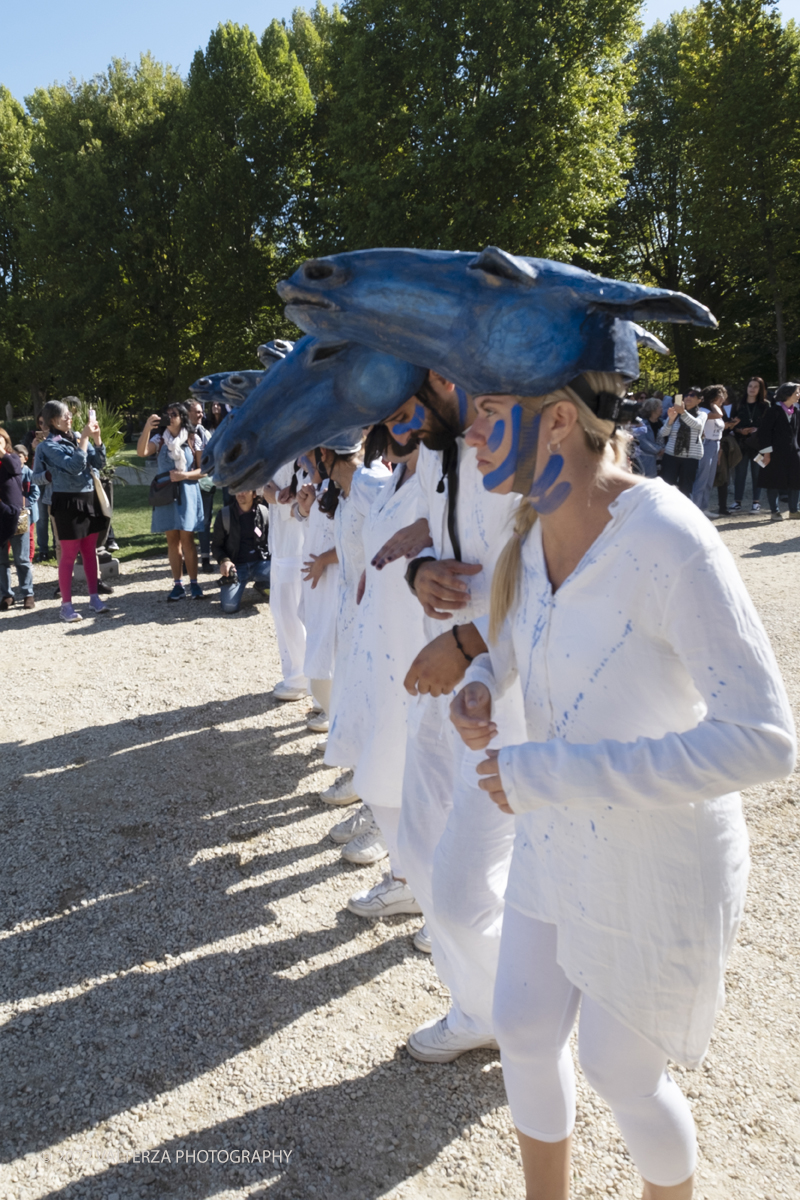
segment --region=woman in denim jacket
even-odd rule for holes
[[[49,401],[41,411],[49,434],[37,449],[37,464],[42,466],[52,487],[51,514],[60,544],[61,554],[58,568],[61,597],[61,620],[71,623],[82,619],[72,606],[72,577],[77,554],[81,555],[90,595],[90,607],[93,613],[104,613],[108,611],[98,593],[98,576],[96,546],[98,534],[105,528],[106,520],[96,499],[92,470],[102,470],[106,461],[106,452],[102,443],[100,428],[96,420],[88,421],[78,438],[71,430],[72,416],[67,405],[59,401]]]

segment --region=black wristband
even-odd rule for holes
[[[429,561],[437,561],[433,555],[414,558],[409,564],[405,573],[405,579],[411,591],[415,594],[415,581],[416,575],[422,564]]]
[[[451,630],[457,645],[462,654],[468,663],[472,663],[474,656],[469,655],[464,648],[460,640],[458,632],[458,626],[454,625]]]

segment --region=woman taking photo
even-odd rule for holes
[[[522,493],[514,533],[498,563],[493,583],[489,652],[477,658],[452,706],[452,718],[468,746],[483,750],[494,734],[491,706],[518,674],[522,686],[529,742],[488,753],[477,769],[488,800],[518,817],[495,992],[494,1023],[510,1105],[519,1138],[529,1200],[567,1200],[576,1089],[568,1035],[579,1014],[578,1054],[587,1081],[608,1102],[644,1183],[644,1200],[686,1200],[691,1196],[698,1149],[690,1107],[666,1068],[669,1058],[693,1068],[703,1059],[724,993],[724,967],[742,914],[748,867],[748,842],[738,790],[791,773],[796,747],[791,712],[771,647],[732,559],[713,527],[695,506],[660,481],[634,477],[623,468],[624,437],[593,411],[623,392],[619,376],[588,373],[544,397],[479,396],[468,442],[476,446],[479,469],[503,480],[496,490]],[[723,611],[725,621],[708,622],[708,613]]]
[[[798,504],[800,497],[800,411],[797,406],[800,401],[800,385],[792,382],[781,385],[776,392],[773,404],[760,422],[757,436],[763,463],[760,475],[760,485],[765,488],[773,520],[782,520],[779,505],[780,494],[784,492],[788,494],[789,519],[799,519]]]
[[[757,433],[762,421],[770,409],[765,382],[761,377],[754,377],[748,382],[745,398],[731,414],[732,418],[739,418],[735,431],[743,456],[741,460],[734,469],[734,502],[731,508],[732,512],[740,511],[749,468],[752,484],[752,512],[760,511],[759,499],[762,486],[760,476],[761,469],[754,459],[755,453],[744,448],[744,442],[753,434]]]
[[[664,482],[677,486],[685,496],[691,497],[700,464],[704,451],[702,438],[705,416],[696,412],[701,398],[698,389],[691,389],[683,397],[678,399],[668,409],[666,422],[659,431],[658,436],[663,443],[665,452],[662,462],[662,477]]]
[[[168,473],[171,481],[180,484],[179,498],[168,504],[153,508],[151,531],[166,533],[168,554],[174,585],[167,600],[174,603],[187,597],[187,593],[182,581],[184,561],[189,575],[191,599],[204,599],[204,594],[197,580],[198,562],[195,534],[203,529],[203,506],[198,481],[201,475],[200,462],[202,447],[196,439],[189,420],[187,407],[182,404],[171,404],[163,418],[153,413],[147,420],[137,443],[137,453],[141,458],[157,454],[157,474]]]
[[[100,471],[105,465],[106,457],[99,425],[94,419],[87,422],[79,437],[72,432],[72,414],[67,404],[59,401],[48,401],[42,410],[47,436],[37,449],[37,463],[43,468],[52,487],[51,516],[60,545],[58,575],[61,600],[60,619],[70,624],[81,619],[72,604],[72,580],[76,557],[80,553],[90,597],[89,606],[94,614],[109,612],[98,594],[98,570],[96,552],[98,535],[107,529],[108,519],[103,513],[96,495],[92,470]]]

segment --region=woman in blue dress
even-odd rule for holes
[[[195,534],[203,529],[203,505],[198,481],[201,475],[200,462],[202,447],[197,443],[184,404],[170,404],[164,417],[153,414],[147,420],[137,445],[137,452],[141,458],[157,454],[157,470],[159,474],[169,472],[172,481],[180,484],[178,500],[153,509],[151,531],[166,533],[168,553],[174,584],[167,600],[178,601],[188,597],[182,579],[184,561],[189,575],[189,594],[192,599],[204,599],[204,594],[197,581],[198,561]]]

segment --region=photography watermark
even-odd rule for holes
[[[198,1164],[203,1165],[210,1163],[244,1165],[271,1165],[277,1167],[287,1167],[295,1150],[244,1148],[210,1150],[187,1148],[173,1150],[161,1149],[135,1151],[125,1161],[132,1164],[144,1164],[152,1166],[165,1164],[176,1165]]]

